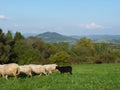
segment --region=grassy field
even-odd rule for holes
[[[0,90],[120,90],[120,64],[83,64],[81,65],[73,65],[73,75],[67,74],[62,74],[62,75],[58,73],[53,73],[52,75],[46,76],[35,76],[31,78],[22,78],[20,77],[16,80],[12,77],[9,78],[9,80],[5,80],[5,79],[1,77],[0,80]]]

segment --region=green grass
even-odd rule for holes
[[[82,64],[80,65],[73,65],[73,75],[67,74],[62,74],[62,75],[58,73],[53,73],[52,75],[46,76],[35,76],[31,78],[20,78],[20,77],[16,80],[12,77],[9,78],[9,80],[5,80],[5,79],[1,77],[0,80],[0,90],[120,90],[120,64]]]

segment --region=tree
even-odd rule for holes
[[[91,39],[89,39],[85,37],[81,38],[81,39],[77,41],[76,46],[77,47],[87,47],[91,49],[93,49],[94,45]]]
[[[13,42],[13,37],[11,31],[8,31],[5,37],[6,37],[7,43],[11,42],[12,40]]]
[[[17,56],[16,58],[16,62],[19,64],[23,64],[36,63],[41,63],[39,62],[43,59],[42,58],[38,50],[36,50],[29,44],[25,42],[27,41],[24,40],[20,40],[16,42],[14,47],[14,51]]]
[[[9,59],[8,63],[10,63],[14,62],[15,57],[16,59],[16,54],[14,53],[13,48],[15,44],[15,42],[13,38],[13,36],[11,32],[11,31],[8,30],[7,34],[5,35],[6,41],[6,45],[7,43],[10,47],[9,55]]]
[[[89,39],[85,38],[80,38],[82,39],[78,40],[76,44],[73,48],[73,50],[76,54],[81,56],[82,55],[86,56],[91,55],[93,55],[94,46],[93,42]]]
[[[109,46],[109,44],[105,43],[95,43],[94,46],[95,51],[95,55],[97,55],[105,53],[109,53],[111,49]]]
[[[5,44],[5,35],[2,30],[1,28],[0,31],[0,42],[4,44]]]
[[[36,39],[36,40],[32,45],[33,48],[39,51],[40,54],[41,52],[41,56],[42,55],[44,59],[48,59],[50,56],[50,52],[49,51],[50,45],[44,42],[40,39]]]
[[[68,53],[70,53],[70,51],[71,47],[70,47],[69,43],[65,42],[60,42],[56,43],[53,43],[49,45],[49,49],[50,55],[53,55],[57,53],[57,52],[64,51]]]
[[[6,40],[5,35],[2,31],[2,29],[0,29],[0,63],[7,63],[9,60],[9,55],[11,50],[11,46],[10,45],[5,42],[7,42],[7,38]]]
[[[59,42],[57,43],[53,43],[52,45],[56,47],[57,48],[55,48],[57,52],[60,51],[64,51],[68,52],[70,50],[70,46],[68,42]]]
[[[112,50],[111,51],[112,47],[111,49],[110,44],[104,43],[95,43],[94,46],[94,58],[93,59],[95,63],[97,63],[102,62],[100,63],[107,62],[111,62],[112,61],[113,62],[115,60],[115,57],[111,54]],[[110,59],[114,59],[114,60],[108,60]]]
[[[75,44],[75,46],[73,46],[72,51],[72,55],[74,56],[71,56],[76,58],[74,58],[76,62],[77,61],[79,61],[80,63],[84,63],[82,62],[87,63],[91,63],[92,62],[92,58],[94,55],[94,45],[92,41],[93,40],[88,39],[84,37],[85,38],[82,38],[76,42],[78,43]],[[74,62],[74,61],[73,61],[73,62]]]
[[[25,39],[23,35],[22,37],[22,34],[20,32],[16,32],[14,38],[15,41],[22,40],[24,40]]]
[[[71,57],[68,53],[64,51],[61,51],[59,52],[54,55],[50,57],[50,61],[51,63],[64,64],[70,63],[70,59]]]

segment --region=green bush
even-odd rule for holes
[[[70,60],[70,56],[67,52],[63,51],[61,51],[55,54],[56,55],[51,56],[49,60],[50,60],[51,63],[64,64],[71,63],[69,62]]]
[[[14,47],[14,52],[15,52],[17,56],[16,60],[18,61],[15,61],[19,64],[27,64],[35,62],[40,62],[40,61],[42,58],[39,52],[40,51],[35,50],[31,45],[27,44],[24,40],[20,40],[18,43],[17,41]],[[36,60],[38,61],[35,61]]]

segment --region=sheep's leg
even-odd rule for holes
[[[30,71],[30,77],[32,77],[32,73]]]
[[[32,73],[30,71],[29,76],[32,77]]]
[[[49,74],[52,74],[52,71],[50,69]]]
[[[4,74],[2,74],[3,79],[4,78]]]
[[[8,75],[5,75],[5,79],[8,80]]]
[[[43,74],[41,73],[38,75],[41,76]]]
[[[43,74],[45,75],[49,75],[44,71]]]
[[[14,79],[17,79],[17,76],[15,72],[13,73]]]

